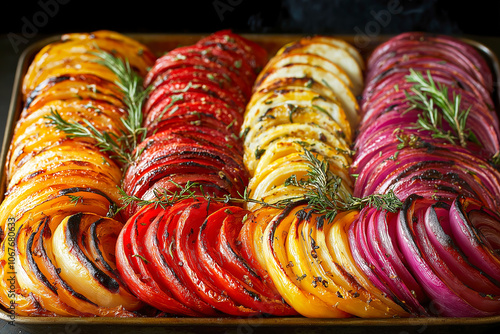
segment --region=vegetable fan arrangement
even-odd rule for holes
[[[500,175],[497,167],[500,162],[499,123],[491,96],[494,82],[488,65],[472,46],[449,37],[406,32],[376,47],[366,65],[356,48],[333,37],[308,37],[283,46],[271,60],[261,46],[227,30],[214,33],[189,46],[179,47],[156,59],[146,46],[114,32],[100,31],[89,34],[69,34],[42,49],[32,62],[23,82],[24,108],[15,129],[6,164],[7,189],[0,210],[1,233],[0,302],[8,310],[20,315],[47,316],[252,316],[257,314],[327,318],[363,317],[370,318],[443,316],[450,317],[480,317],[500,315]]]

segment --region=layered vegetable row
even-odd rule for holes
[[[218,196],[242,194],[248,181],[248,176],[242,162],[242,147],[238,137],[246,103],[250,96],[252,84],[257,74],[267,61],[267,52],[256,44],[228,31],[221,31],[201,40],[195,45],[178,48],[169,52],[157,60],[145,79],[145,87],[152,87],[144,109],[144,126],[147,130],[147,138],[137,149],[140,154],[136,162],[128,168],[124,181],[124,189],[127,194],[144,200],[153,199],[158,192],[173,191],[194,182],[202,186],[207,193]],[[137,209],[137,205],[131,205],[128,213],[133,214]]]
[[[137,148],[139,159],[128,168],[124,181],[124,189],[129,195],[142,201],[130,206],[131,217],[120,234],[117,245],[117,267],[128,286],[140,299],[167,314],[195,316],[249,316],[264,312],[275,315],[292,315],[296,313],[281,298],[271,285],[256,274],[254,269],[241,254],[235,239],[245,217],[249,212],[237,206],[218,203],[226,198],[237,198],[244,193],[249,178],[242,159],[242,146],[238,137],[246,104],[255,78],[267,60],[267,54],[260,46],[228,31],[221,31],[200,40],[197,44],[176,49],[159,58],[146,77],[145,85],[153,87],[145,106],[145,123],[149,136]],[[141,203],[148,204],[140,210]]]
[[[361,92],[364,63],[358,51],[347,43],[339,39],[323,37],[304,38],[304,39],[284,46],[269,62],[259,76],[254,87],[254,93],[247,107],[242,133],[245,147],[244,162],[252,178],[249,184],[251,197],[271,203],[302,196],[304,192],[303,188],[285,185],[285,181],[292,175],[299,179],[307,174],[308,167],[303,156],[304,147],[311,149],[332,161],[330,165],[331,171],[342,179],[341,192],[348,194],[352,192],[352,182],[347,169],[351,163],[350,148],[355,128],[359,120],[356,96]],[[252,202],[246,206],[250,209],[255,206]]]
[[[0,225],[2,233],[0,279],[0,301],[4,307],[20,315],[111,316],[129,316],[143,304],[126,289],[116,271],[114,257],[114,244],[123,224],[119,221],[105,216],[121,205],[118,187],[121,181],[121,165],[101,150],[96,141],[87,137],[71,137],[52,124],[55,119],[73,121],[93,127],[96,131],[118,137],[125,129],[122,120],[127,114],[122,90],[116,83],[117,75],[101,63],[104,57],[113,55],[128,60],[130,66],[144,75],[155,59],[145,46],[120,34],[106,31],[100,31],[90,34],[64,34],[60,41],[47,45],[36,56],[29,68],[23,83],[24,107],[15,128],[6,163],[6,193],[0,209]]]
[[[360,132],[355,145],[357,152],[351,171],[358,174],[354,190],[355,195],[360,196],[393,191],[405,204],[397,214],[365,207],[346,230],[353,256],[360,269],[379,289],[415,314],[457,317],[498,315],[500,311],[500,261],[499,254],[500,219],[498,215],[500,188],[500,173],[494,163],[499,151],[499,136],[498,119],[490,95],[493,90],[491,73],[484,60],[475,49],[465,43],[446,36],[431,36],[419,33],[407,33],[398,36],[379,46],[368,59],[367,85],[363,94]]]

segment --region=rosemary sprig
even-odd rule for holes
[[[62,117],[58,111],[51,109],[50,114],[45,117],[51,125],[55,126],[57,130],[65,132],[69,138],[91,138],[95,140],[97,147],[99,147],[101,151],[110,153],[110,158],[118,160],[124,163],[130,163],[132,159],[131,158],[130,153],[126,152],[120,144],[120,139],[115,133],[102,132],[97,129],[91,122],[86,119],[83,119],[83,124],[76,122],[71,122],[64,119]]]
[[[411,103],[410,109],[416,108],[422,111],[418,116],[417,124],[418,128],[432,132],[432,138],[438,138],[445,139],[454,145],[457,141],[463,147],[467,147],[467,140],[472,141],[477,143],[477,139],[472,130],[466,127],[467,118],[470,111],[470,107],[466,110],[460,109],[461,99],[461,95],[453,94],[453,98],[450,100],[447,87],[439,83],[436,84],[428,70],[427,73],[427,80],[421,72],[410,69],[410,74],[406,76],[406,81],[414,84],[410,91],[412,94],[405,92],[407,100]],[[443,128],[443,120],[447,123],[452,130],[445,131]]]
[[[86,137],[94,139],[101,150],[105,152],[110,152],[110,157],[118,160],[127,165],[133,162],[137,157],[139,152],[133,153],[138,144],[144,140],[147,132],[146,128],[142,126],[143,119],[142,108],[146,96],[149,92],[151,88],[143,89],[142,79],[131,67],[128,60],[123,60],[111,54],[100,49],[96,46],[97,51],[89,53],[99,58],[95,61],[105,66],[113,72],[117,77],[115,83],[123,93],[123,101],[127,109],[128,113],[126,117],[122,117],[121,121],[125,129],[119,135],[105,132],[101,132],[89,121],[84,119],[82,124],[71,120],[65,120],[57,111],[53,110],[45,118],[49,120],[49,124],[66,133],[70,138],[79,137]]]
[[[500,167],[500,152],[496,152],[498,153],[495,153],[491,159],[491,163],[498,167]]]
[[[164,188],[158,189],[154,189],[153,191],[155,199],[151,200],[144,200],[135,196],[131,196],[127,194],[123,189],[119,188],[121,199],[124,204],[125,205],[118,210],[120,210],[134,203],[140,207],[152,204],[156,207],[160,206],[164,209],[174,204],[179,201],[186,199],[193,198],[197,198],[197,190],[201,185],[195,182],[188,181],[184,187],[180,185],[172,180],[169,182],[173,184],[180,190],[176,191],[172,191]]]
[[[349,201],[348,206],[349,210],[359,209],[359,210],[365,207],[373,207],[379,210],[386,210],[390,212],[397,212],[402,206],[402,202],[396,196],[392,189],[385,194],[374,194],[361,198],[355,197],[353,196],[349,197]]]
[[[73,202],[75,206],[79,203],[83,203],[83,196],[67,195],[70,199],[70,201],[72,204]]]
[[[130,153],[145,137],[147,132],[146,128],[142,126],[143,120],[142,108],[146,96],[151,90],[153,86],[143,89],[143,80],[141,76],[131,68],[129,61],[127,59],[123,60],[107,52],[103,51],[96,47],[98,51],[90,53],[100,58],[96,62],[107,67],[116,75],[118,79],[115,83],[121,89],[124,94],[123,101],[127,108],[128,114],[126,118],[120,118],[127,131],[126,140],[122,140]]]

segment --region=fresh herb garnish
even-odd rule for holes
[[[397,149],[400,150],[406,147],[413,148],[421,148],[425,144],[420,137],[413,134],[408,134],[410,135],[405,134],[403,129],[398,128],[393,132],[395,136],[399,141],[400,143],[397,145]]]
[[[123,60],[110,53],[103,51],[96,47],[97,51],[90,53],[98,57],[96,62],[105,66],[109,69],[116,75],[117,79],[115,83],[123,93],[123,101],[128,112],[126,117],[120,118],[125,129],[119,134],[108,133],[99,131],[89,120],[83,120],[83,124],[69,120],[65,120],[56,110],[51,110],[51,114],[46,117],[51,125],[64,132],[70,137],[86,137],[91,138],[97,141],[97,146],[103,151],[110,152],[111,157],[116,159],[125,164],[129,164],[135,160],[137,156],[132,154],[135,148],[145,137],[147,132],[146,128],[142,126],[143,118],[142,108],[145,96],[149,93],[151,88],[143,89],[142,80],[139,74],[134,71],[127,60]]]
[[[375,194],[361,198],[355,197],[342,189],[342,179],[333,173],[330,169],[329,162],[325,159],[320,160],[311,151],[304,149],[303,157],[307,162],[309,169],[305,179],[298,180],[295,173],[285,181],[285,186],[295,186],[305,190],[303,195],[286,199],[271,203],[251,198],[249,190],[245,188],[244,193],[235,198],[228,195],[220,197],[208,194],[201,185],[195,182],[187,182],[185,186],[169,181],[174,184],[176,190],[158,189],[153,190],[154,199],[144,200],[137,197],[128,195],[120,189],[121,194],[124,205],[120,210],[134,203],[140,207],[147,205],[166,208],[181,200],[201,198],[211,201],[226,203],[253,203],[261,206],[282,209],[294,202],[304,200],[308,202],[308,208],[313,210],[317,213],[326,215],[327,220],[331,222],[339,211],[343,211],[373,207],[379,210],[384,210],[395,212],[402,207],[402,203],[395,195],[393,191],[383,194]]]
[[[70,198],[70,202],[73,203],[74,203],[75,207],[78,203],[83,203],[83,196],[67,195],[66,196]]]
[[[226,129],[228,129],[229,130],[234,124],[236,120],[237,119],[233,119],[226,127]]]
[[[335,217],[339,211],[344,211],[356,209],[360,209],[366,206],[377,208],[379,210],[385,210],[393,212],[402,207],[402,202],[397,198],[392,190],[385,194],[375,194],[362,198],[355,197],[341,189],[342,179],[333,173],[330,169],[327,159],[320,160],[308,150],[304,149],[304,157],[309,165],[309,169],[305,179],[297,180],[295,175],[286,180],[286,184],[296,186],[307,190],[304,197],[308,202],[308,207],[320,214],[326,215],[326,219],[331,222]]]
[[[494,165],[499,166],[500,166],[500,152],[497,152],[491,159],[491,161]]]
[[[141,76],[131,68],[128,60],[123,60],[108,53],[103,51],[93,52],[93,54],[100,58],[97,62],[107,67],[117,76],[118,80],[115,82],[124,94],[124,102],[127,108],[128,113],[127,117],[120,119],[128,131],[126,140],[124,140],[128,150],[131,151],[143,140],[148,130],[142,126],[143,118],[142,108],[145,98],[152,88],[151,86],[143,90],[143,80]]]
[[[165,209],[182,200],[203,198],[209,201],[228,204],[229,203],[254,203],[262,206],[280,209],[284,209],[287,205],[291,203],[291,200],[285,200],[274,203],[269,203],[251,198],[249,190],[246,187],[243,194],[238,193],[239,197],[232,197],[229,195],[225,195],[221,197],[216,195],[207,193],[201,184],[189,181],[183,186],[171,180],[169,182],[173,184],[176,190],[165,189],[163,188],[153,190],[154,199],[146,200],[133,196],[127,194],[123,189],[119,188],[121,199],[124,205],[117,210],[115,214],[133,204],[142,207],[148,205],[152,205],[156,208],[159,207]]]
[[[290,123],[293,123],[293,116],[294,112],[296,112],[298,108],[297,106],[293,104],[288,103],[286,104],[289,114],[289,119]]]
[[[263,149],[257,148],[254,153],[255,157],[257,160],[261,158],[261,157],[265,152],[267,150]]]
[[[250,130],[250,128],[248,127],[244,127],[246,128],[242,131],[241,132],[239,136],[241,138],[245,139],[246,136]]]
[[[145,264],[149,264],[149,261],[143,256],[139,254],[134,254],[130,256],[133,257],[137,257],[141,259]]]
[[[407,100],[411,103],[410,109],[416,108],[422,111],[418,116],[417,127],[422,130],[427,130],[431,132],[433,138],[439,138],[444,139],[455,145],[457,141],[461,147],[467,147],[467,141],[478,143],[476,136],[471,129],[466,127],[467,118],[471,108],[464,110],[460,108],[461,100],[461,95],[454,93],[452,99],[449,98],[448,87],[434,81],[429,71],[427,71],[427,80],[423,74],[410,68],[410,74],[406,76],[406,81],[414,84],[409,93],[405,92]],[[446,122],[451,129],[446,132],[443,128],[443,122]]]
[[[91,122],[86,119],[83,119],[83,124],[75,122],[71,122],[64,119],[62,117],[58,111],[51,109],[50,114],[45,117],[51,125],[55,126],[57,130],[65,132],[69,138],[91,138],[96,141],[96,145],[101,151],[109,153],[111,159],[115,159],[124,163],[130,163],[132,159],[130,152],[125,151],[121,143],[120,137],[113,133],[98,130]]]
[[[334,120],[332,116],[327,110],[320,106],[315,104],[312,105],[312,106],[319,111],[323,113],[328,116],[331,120]]]

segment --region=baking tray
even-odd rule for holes
[[[375,329],[380,332],[387,333],[463,333],[471,331],[489,333],[493,330],[497,332],[500,327],[500,316],[477,318],[414,318],[368,319],[355,318],[341,319],[315,319],[300,317],[261,317],[239,318],[232,317],[210,318],[167,317],[163,318],[140,317],[134,318],[62,317],[36,317],[16,316],[14,322],[19,327],[32,332],[91,333],[101,332],[110,333],[162,333],[166,330],[174,333],[221,332],[235,333],[276,332],[277,327],[285,327],[290,331],[298,333],[312,330],[317,333],[336,331],[349,333],[360,332],[371,332]],[[2,200],[5,187],[4,165],[15,125],[23,107],[21,91],[23,77],[37,52],[46,45],[60,39],[61,35],[56,35],[32,44],[22,54],[18,62],[0,158],[0,201]],[[131,37],[145,44],[158,56],[178,46],[193,44],[207,34],[127,34]],[[306,35],[292,34],[243,34],[243,36],[260,44],[269,52],[271,57],[280,47],[289,42],[297,40]],[[495,90],[493,98],[498,111],[500,106],[500,68],[497,56],[485,45],[470,39],[462,39],[476,48],[487,61],[493,73],[495,81]],[[391,37],[383,35],[375,37],[358,49],[365,58],[373,48]],[[356,46],[356,35],[337,35],[336,36]],[[11,322],[10,315],[4,309],[0,309],[0,320]]]

